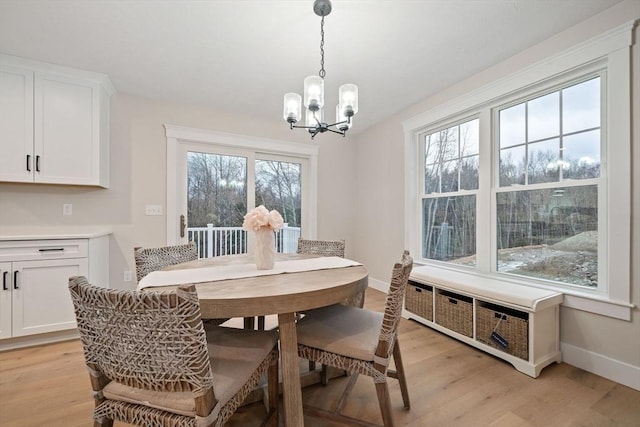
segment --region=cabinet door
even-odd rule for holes
[[[10,338],[12,334],[12,278],[11,263],[5,262],[0,264],[0,290],[0,339],[5,338]]]
[[[74,311],[68,288],[69,277],[79,275],[88,276],[88,263],[86,258],[78,258],[76,259],[68,259],[16,262],[13,263],[13,268],[17,273],[17,279],[12,291],[13,317],[13,337],[76,328]]]
[[[33,89],[33,72],[31,71],[5,65],[0,65],[0,181],[25,182],[33,182]]]
[[[36,163],[35,182],[46,183],[88,185],[97,184],[99,180],[97,176],[100,157],[98,141],[99,137],[93,134],[98,125],[94,115],[98,108],[94,103],[96,95],[94,86],[81,80],[73,80],[59,76],[36,72],[35,81],[35,149]]]

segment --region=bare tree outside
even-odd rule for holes
[[[196,152],[189,152],[187,156],[187,198],[188,224],[189,228],[204,227],[241,227],[243,218],[247,211],[247,159],[243,157]],[[221,255],[246,252],[246,234],[240,230],[229,230],[223,233],[194,233],[191,237],[197,246],[199,254]]]
[[[301,164],[288,162],[265,160],[256,160],[256,205],[262,204],[269,209],[276,209],[282,215],[284,222],[293,227],[300,227],[301,223]]]
[[[188,193],[188,225],[194,227],[202,227],[212,224],[216,227],[224,227],[241,226],[243,218],[247,211],[246,174],[247,158],[196,152],[189,152],[187,157],[188,167],[187,179]]]

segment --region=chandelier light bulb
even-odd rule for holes
[[[301,115],[302,98],[299,94],[295,93],[288,93],[284,95],[284,105],[283,114],[284,120],[291,124],[296,123],[300,119]]]
[[[305,107],[315,111],[323,108],[324,104],[324,81],[321,77],[312,75],[305,78],[304,81],[304,103]]]
[[[339,87],[339,104],[343,114],[348,117],[355,115],[358,111],[358,89],[357,85],[353,84],[345,84]]]
[[[342,107],[341,107],[340,104],[336,105],[336,122],[339,130],[344,132],[351,128],[352,124],[352,119],[344,114],[344,111]]]

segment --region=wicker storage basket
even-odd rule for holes
[[[476,317],[476,338],[478,341],[525,360],[529,360],[528,353],[528,315],[527,313],[496,305],[484,302],[479,302],[477,306]],[[499,335],[494,338],[491,337],[494,332]]]
[[[439,290],[436,294],[435,322],[451,330],[459,333],[468,337],[473,337],[473,303],[472,298],[446,291]]]
[[[409,280],[405,296],[405,309],[429,321],[433,321],[433,287],[428,285]]]

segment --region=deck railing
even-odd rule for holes
[[[198,250],[198,254],[200,258],[207,258],[224,255],[247,253],[247,232],[241,227],[214,227],[213,224],[208,224],[207,227],[187,227],[188,240],[195,242]],[[276,233],[276,250],[280,253],[295,253],[297,248],[297,241],[300,234],[300,227],[289,227],[286,223],[283,228]]]

